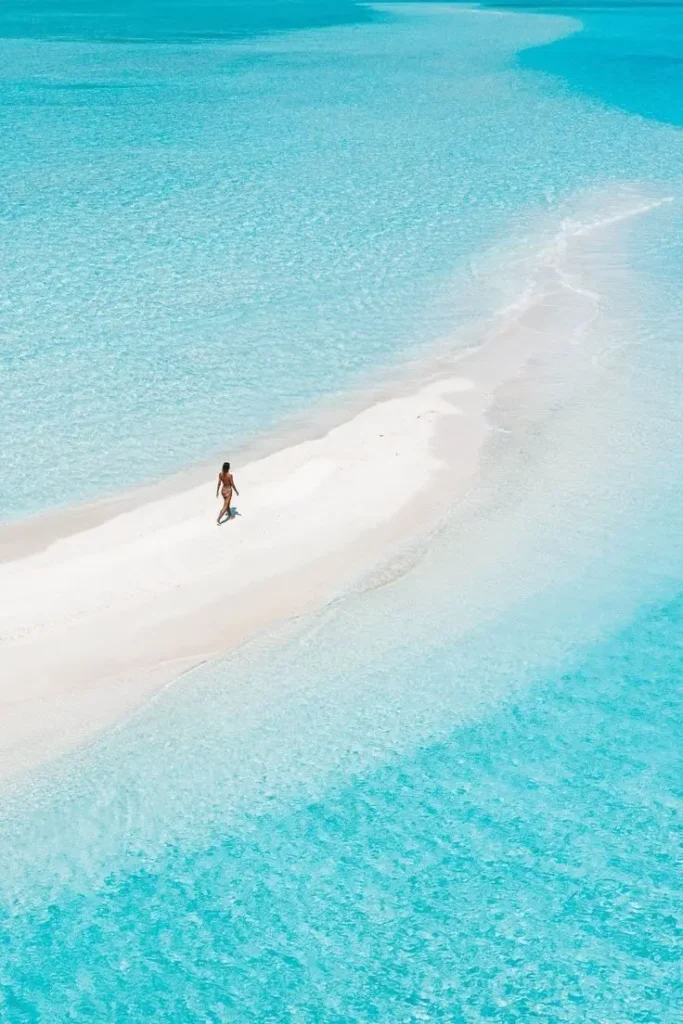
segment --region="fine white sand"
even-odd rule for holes
[[[449,377],[375,403],[316,440],[306,440],[233,470],[240,496],[232,499],[238,515],[216,527],[215,476],[202,484],[137,504],[105,520],[94,506],[91,526],[80,509],[73,532],[51,537],[51,518],[31,523],[32,551],[16,543],[23,556],[0,563],[0,709],[0,776],[9,776],[57,753],[108,724],[167,681],[273,623],[311,609],[442,514],[445,500],[473,471],[484,431],[485,396],[468,379]],[[3,530],[20,540],[18,527]],[[6,535],[3,551],[12,549]]]

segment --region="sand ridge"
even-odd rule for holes
[[[534,393],[535,362],[553,363],[559,353],[573,353],[571,375],[580,387],[581,365],[596,359],[590,345],[584,350],[587,327],[599,339],[600,296],[584,282],[583,248],[589,245],[588,271],[595,257],[594,235],[610,234],[626,221],[670,200],[645,201],[638,191],[628,190],[582,219],[567,219],[527,265],[530,283],[515,302],[484,324],[472,349],[446,349],[438,359],[404,369],[404,377],[331,426],[234,466],[239,495],[236,518],[217,528],[216,467],[201,481],[196,468],[169,484],[79,508],[52,516],[0,528],[0,605],[0,778],[15,775],[76,745],[116,721],[180,674],[282,621],[311,612],[387,563],[404,546],[425,537],[449,512],[457,496],[477,484],[486,439],[511,434],[497,427],[496,417],[507,403],[506,422],[513,425]],[[527,388],[513,386],[528,373]]]
[[[234,470],[239,491],[232,520],[216,527],[215,480],[149,501],[97,524],[57,539],[31,554],[0,564],[0,702],[3,724],[0,736],[0,774],[8,776],[73,744],[106,725],[177,674],[236,645],[253,633],[283,619],[305,613],[378,561],[444,510],[435,488],[442,494],[447,461],[435,442],[448,421],[460,420],[472,450],[472,460],[460,461],[464,474],[474,465],[483,434],[482,397],[467,379],[450,377],[423,385],[413,393],[379,401],[318,439],[301,442]]]

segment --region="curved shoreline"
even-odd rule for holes
[[[599,313],[599,298],[566,259],[589,233],[609,229],[660,204],[629,192],[617,208],[585,222],[568,219],[537,253],[523,297],[502,311],[479,348],[424,363],[416,379],[396,382],[332,427],[319,424],[316,435],[236,465],[240,517],[216,529],[213,470],[195,469],[162,485],[49,517],[0,528],[0,547],[16,556],[0,563],[0,590],[12,597],[0,610],[0,778],[17,775],[77,745],[122,717],[168,682],[276,624],[316,609],[393,557],[399,549],[430,533],[461,495],[476,482],[487,437],[493,437],[496,404],[502,400],[510,417],[508,384],[525,375],[534,383],[533,362],[576,344]]]
[[[315,441],[304,442],[243,466],[236,474],[240,490],[239,517],[217,529],[211,480],[174,495],[145,502],[101,522],[79,528],[0,568],[0,585],[13,599],[0,613],[2,652],[0,775],[14,774],[65,749],[106,725],[181,672],[228,649],[274,623],[306,613],[444,514],[445,502],[474,469],[485,430],[483,420],[484,395],[465,380],[451,377],[421,387],[415,394],[381,401]],[[445,453],[454,443],[465,457],[452,462]]]

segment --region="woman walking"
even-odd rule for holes
[[[233,492],[239,497],[239,492],[234,482],[234,478],[230,470],[230,462],[224,462],[221,471],[219,471],[216,493],[216,498],[221,493],[223,500],[223,505],[217,519],[217,524],[220,525],[224,516],[230,517],[230,505]]]

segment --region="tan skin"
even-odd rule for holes
[[[217,523],[219,526],[226,514],[230,519],[230,507],[233,491],[239,497],[239,492],[235,484],[233,476],[229,469],[224,468],[218,473],[218,478],[216,492],[216,498],[221,493],[223,500],[223,505],[217,519]]]

